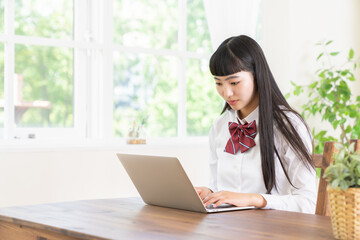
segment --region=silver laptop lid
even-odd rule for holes
[[[184,170],[177,158],[173,157],[165,157],[141,155],[117,154],[118,157],[135,186],[144,202],[148,204],[153,205],[168,207],[200,212],[207,212],[200,198]]]

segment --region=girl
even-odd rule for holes
[[[240,206],[253,206],[262,208],[314,213],[316,202],[316,174],[311,156],[312,148],[312,138],[307,126],[302,117],[290,107],[276,83],[260,46],[251,38],[243,35],[229,38],[222,43],[212,56],[210,60],[210,70],[215,80],[217,92],[226,102],[221,115],[214,121],[209,135],[210,143],[210,170],[211,178],[209,187],[196,187],[197,190],[206,207],[211,204],[216,207],[224,203]]]

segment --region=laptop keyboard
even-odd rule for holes
[[[210,205],[205,208],[210,209],[217,209],[222,208],[237,207],[235,205],[229,204],[223,204],[219,206],[215,207],[213,207],[213,204]]]

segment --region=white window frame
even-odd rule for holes
[[[5,66],[4,87],[4,98],[5,102],[4,111],[4,128],[3,139],[23,138],[27,138],[28,134],[34,133],[36,137],[43,138],[64,138],[71,135],[71,138],[80,138],[85,135],[86,128],[85,113],[86,92],[82,91],[86,86],[85,78],[88,67],[86,63],[88,57],[86,53],[87,49],[91,49],[93,46],[85,37],[85,24],[86,12],[81,11],[87,4],[86,0],[74,1],[74,16],[74,38],[70,40],[43,38],[45,37],[23,36],[15,35],[14,28],[14,1],[10,0],[5,0],[5,31],[1,38],[5,45],[4,62]],[[73,49],[73,127],[69,128],[19,128],[15,126],[14,105],[14,98],[13,94],[14,85],[13,81],[15,72],[15,44],[25,44],[31,46],[37,46],[60,47]]]
[[[5,33],[0,35],[0,40],[5,44],[5,76],[4,80],[5,100],[4,113],[5,117],[3,137],[7,141],[17,136],[26,138],[28,133],[35,133],[37,138],[49,138],[64,141],[70,138],[86,139],[114,139],[113,116],[113,89],[114,85],[113,72],[113,56],[115,52],[177,57],[179,73],[178,78],[178,134],[174,139],[182,139],[187,138],[186,115],[186,64],[188,59],[208,60],[210,56],[206,53],[198,53],[187,51],[187,11],[187,0],[178,0],[178,7],[179,18],[178,27],[178,40],[179,48],[175,50],[124,46],[114,43],[113,35],[113,1],[93,0],[74,0],[74,40],[51,39],[39,37],[23,36],[14,35],[14,0],[5,0]],[[73,87],[74,91],[73,100],[73,110],[74,128],[14,128],[14,109],[13,82],[9,80],[14,78],[15,61],[14,57],[15,43],[43,46],[64,47],[74,49]],[[156,142],[167,142],[169,138],[157,138]]]

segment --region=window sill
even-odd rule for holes
[[[189,146],[206,146],[208,143],[208,137],[188,137],[184,138],[161,138],[147,139],[147,144],[127,144],[125,138],[103,140],[87,139],[74,139],[70,140],[66,139],[53,140],[43,139],[22,139],[4,140],[0,140],[0,152],[35,151],[82,151],[91,149],[91,151],[124,151],[129,149],[133,150],[138,148],[145,149],[153,149],[165,147],[168,148],[179,148]]]

